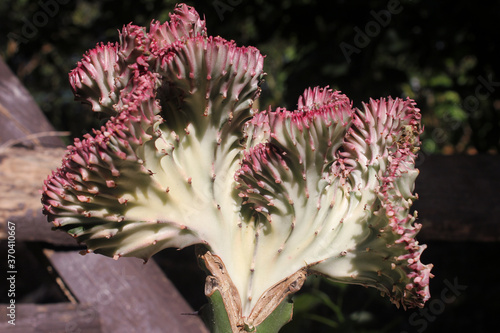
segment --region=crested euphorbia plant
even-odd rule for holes
[[[419,112],[413,101],[389,98],[370,101],[357,110],[346,96],[327,87],[307,89],[299,98],[297,110],[278,109],[259,112],[251,107],[259,94],[263,71],[263,57],[255,47],[237,47],[234,42],[207,35],[205,23],[193,8],[179,4],[167,23],[153,22],[149,29],[129,24],[122,29],[119,43],[100,45],[89,51],[69,76],[76,99],[91,104],[93,110],[110,116],[105,126],[69,147],[61,167],[46,180],[42,199],[45,213],[56,228],[66,231],[88,246],[88,251],[116,258],[132,256],[148,260],[153,254],[167,247],[183,248],[197,243],[200,263],[208,273],[205,291],[210,300],[209,325],[213,331],[276,331],[291,318],[290,295],[300,289],[307,275],[318,274],[336,281],[376,287],[397,305],[421,307],[429,297],[428,285],[431,265],[422,265],[420,256],[424,248],[414,238],[420,227],[409,211],[415,197],[412,193],[418,171],[414,165],[421,130]]]

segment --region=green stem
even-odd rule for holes
[[[211,333],[222,333],[235,332],[231,325],[224,303],[221,293],[217,289],[209,298],[209,303],[202,311],[202,317]],[[286,299],[278,305],[273,312],[271,312],[265,320],[255,327],[246,324],[241,327],[237,327],[236,332],[270,333],[277,333],[286,324],[292,319],[293,304],[290,300]]]

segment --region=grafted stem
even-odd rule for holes
[[[196,251],[200,265],[207,273],[205,288],[205,293],[209,300],[209,306],[203,310],[203,318],[212,332],[248,332],[271,333],[276,332],[292,319],[293,305],[290,297],[301,288],[307,276],[307,272],[305,268],[284,279],[267,290],[260,298],[248,317],[242,316],[241,301],[240,296],[225,268],[224,264],[220,258],[212,253],[204,246],[198,245]]]

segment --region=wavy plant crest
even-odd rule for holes
[[[412,100],[388,99],[371,100],[359,111],[344,94],[325,88],[307,89],[299,99],[297,110],[278,109],[259,112],[251,107],[261,91],[259,86],[263,77],[263,57],[255,47],[241,47],[220,37],[208,36],[204,22],[193,8],[179,4],[167,23],[153,22],[148,29],[130,24],[122,29],[119,43],[100,44],[88,52],[69,77],[76,98],[91,105],[92,110],[110,116],[106,125],[70,145],[61,165],[45,182],[42,200],[45,213],[56,228],[67,232],[88,246],[88,251],[115,257],[133,256],[148,260],[153,254],[167,247],[181,248],[197,244],[200,263],[208,272],[206,291],[211,307],[208,323],[213,331],[276,331],[291,318],[290,295],[299,290],[308,274],[320,274],[336,281],[376,287],[398,305],[421,306],[430,297],[428,287],[431,265],[423,265],[419,258],[424,248],[414,239],[420,227],[409,212],[414,199],[413,188],[418,171],[414,165],[421,131],[419,111]]]

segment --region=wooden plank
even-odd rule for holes
[[[41,214],[41,191],[44,179],[55,169],[60,165],[65,149],[46,149],[42,148],[32,149],[13,147],[0,152],[0,238],[5,238],[5,221],[11,221],[16,223],[18,240],[22,241],[25,236],[33,240],[47,241],[53,238],[54,242],[58,240],[66,244],[70,244],[71,239],[61,234],[57,235],[51,232],[51,226]]]
[[[0,57],[0,144],[12,139],[21,139],[33,133],[49,132],[54,130],[27,90]],[[59,137],[51,136],[35,138],[29,141],[33,144],[39,146],[62,146],[62,142]]]
[[[208,332],[200,318],[194,315],[184,315],[193,311],[152,259],[145,265],[141,260],[134,258],[123,258],[116,260],[99,255],[91,254],[81,256],[77,251],[61,252],[48,252],[48,258],[71,292],[79,302],[93,304],[92,309],[100,315],[103,332],[113,332],[128,333],[141,332],[162,333],[167,331],[173,333]]]
[[[70,333],[74,332],[97,333],[105,332],[101,328],[99,313],[95,313],[92,306],[85,304],[58,303],[54,304],[45,304],[41,305],[29,304],[16,304],[15,309],[15,325],[9,324],[9,319],[10,309],[7,308],[7,304],[0,304],[0,331],[11,333]]]
[[[425,240],[456,241],[500,241],[500,196],[498,192],[500,185],[500,156],[486,155],[460,156],[426,156],[419,167],[421,171],[416,183],[416,191],[421,198],[415,202],[414,207],[419,213],[419,221],[423,226],[418,239]]]

